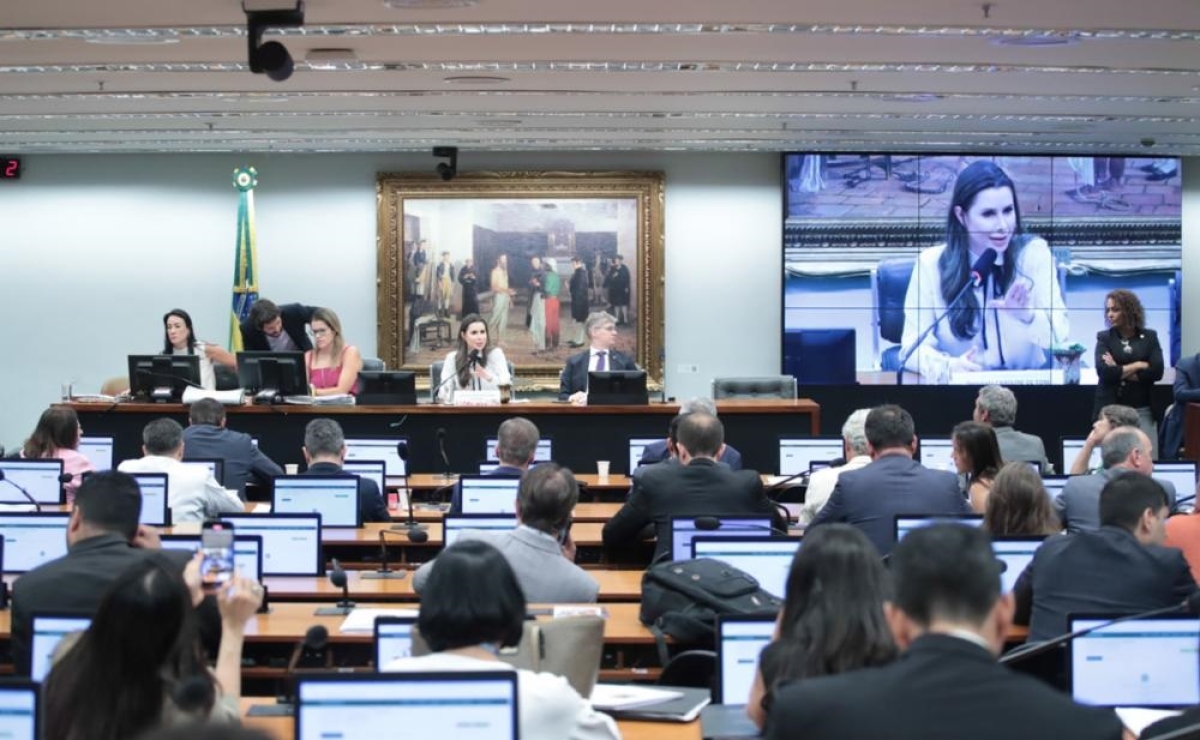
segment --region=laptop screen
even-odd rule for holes
[[[467,740],[516,740],[518,719],[517,672],[509,670],[493,672],[428,673],[424,672],[369,674],[346,676],[299,676],[295,714],[295,740],[372,740],[396,736],[398,728],[404,728],[405,736]]]
[[[1042,482],[1048,496],[1052,503],[1060,496],[1070,477],[1066,476],[1052,475],[1054,476],[1042,476]]]
[[[630,438],[628,442],[629,458],[629,464],[627,470],[628,474],[632,475],[633,471],[638,467],[646,446],[662,441],[663,437],[653,437],[651,438]]]
[[[64,556],[67,551],[66,532],[70,514],[65,513],[20,513],[0,514],[0,532],[4,538],[3,563],[4,573],[23,573],[51,560]]]
[[[534,462],[539,463],[552,461],[552,441],[550,438],[540,437],[534,453]],[[498,438],[493,437],[486,440],[484,453],[486,462],[499,462],[496,453],[496,448],[498,444]]]
[[[35,612],[32,616],[30,649],[31,655],[31,680],[41,683],[50,669],[55,650],[62,639],[68,634],[87,630],[92,620],[91,616],[39,614]]]
[[[321,518],[319,514],[281,514],[273,513],[269,515],[223,515],[221,519],[232,524],[236,535],[260,535],[262,543],[262,575],[267,576],[317,576],[324,575],[320,532]]]
[[[6,681],[0,684],[0,736],[6,740],[36,740],[39,736],[39,703],[37,686],[33,683],[20,681]]]
[[[205,468],[210,476],[219,483],[223,483],[223,475],[224,461],[219,459],[211,458],[196,458],[183,460],[184,464]]]
[[[1101,706],[1182,707],[1200,704],[1200,662],[1197,658],[1197,649],[1200,644],[1200,618],[1185,616],[1132,620],[1102,628],[1069,643],[1072,696],[1076,702]],[[1070,621],[1070,630],[1075,631],[1106,622],[1108,617],[1073,617]]]
[[[170,518],[168,476],[164,473],[133,473],[132,475],[138,483],[142,496],[142,506],[139,523],[154,526],[171,526]]]
[[[808,472],[812,461],[827,461],[842,457],[844,444],[840,438],[819,438],[780,438],[779,443],[779,474],[785,476],[796,475]]]
[[[375,482],[382,496],[386,491],[386,462],[382,460],[367,460],[346,460],[342,467],[344,473],[369,479]]]
[[[768,615],[754,615],[756,616],[718,617],[717,631],[718,673],[718,690],[715,703],[741,705],[747,703],[756,674],[760,653],[772,639],[775,626],[775,617]]]
[[[964,515],[896,515],[895,520],[896,541],[898,542],[911,531],[915,529],[937,523],[958,523],[976,526],[982,526],[983,516],[974,514],[966,514]]]
[[[410,617],[377,617],[374,624],[375,642],[375,663],[376,671],[381,671],[393,661],[412,656],[413,628],[416,622],[417,616]]]
[[[235,533],[234,544],[234,558],[235,570],[241,577],[258,581],[262,579],[262,536]],[[163,549],[193,552],[199,550],[201,543],[201,535],[184,535],[172,534],[160,536]]]
[[[996,558],[1004,564],[1004,569],[1001,575],[1002,593],[1011,593],[1018,578],[1032,560],[1035,553],[1044,541],[1044,537],[1007,537],[993,539],[992,546]]]
[[[307,476],[278,476],[273,479],[273,493],[272,512],[284,514],[295,513],[317,513],[321,515],[323,527],[358,527],[362,525],[358,500],[358,478],[351,476],[333,476],[311,475]]]
[[[444,547],[449,547],[455,542],[462,531],[470,529],[502,532],[512,530],[518,525],[514,516],[447,516],[443,517]]]
[[[671,517],[671,560],[687,560],[692,558],[692,541],[694,537],[703,536],[714,539],[727,535],[743,537],[772,537],[772,523],[770,517],[734,516],[722,517]],[[699,518],[701,525],[709,525],[706,529],[696,525]]]
[[[113,465],[113,458],[114,438],[110,436],[81,436],[77,450],[88,459],[95,471],[100,472],[112,469]]]
[[[387,476],[407,476],[407,462],[400,457],[397,447],[400,442],[408,443],[408,439],[404,437],[392,437],[390,438],[358,438],[345,440],[346,450],[345,461],[364,460],[381,460],[385,462]]]
[[[953,441],[949,438],[922,437],[919,441],[920,462],[926,468],[956,472],[956,467],[952,458],[953,448]]]
[[[1085,438],[1073,438],[1061,437],[1063,466],[1062,469],[1064,473],[1068,473],[1076,457],[1083,448],[1085,443]],[[1098,444],[1093,450],[1089,458],[1087,466],[1089,470],[1096,469],[1101,467],[1101,448]]]
[[[495,515],[504,514],[515,515],[516,511],[515,502],[521,478],[492,476],[460,476],[461,491],[462,513]]]
[[[60,504],[65,502],[60,476],[63,472],[63,461],[58,459],[39,459],[35,460],[15,459],[0,459],[0,470],[4,471],[6,481],[0,481],[0,504],[29,504],[30,500],[20,492],[19,488],[23,488],[38,504]]]
[[[801,537],[761,537],[715,538],[699,535],[692,539],[693,557],[716,559],[741,570],[754,577],[765,591],[780,598],[785,596],[786,584],[792,561],[801,544]]]
[[[1191,461],[1155,462],[1152,474],[1153,478],[1173,483],[1176,493],[1176,499],[1181,499],[1187,496],[1191,496],[1196,493],[1196,463],[1192,460]]]

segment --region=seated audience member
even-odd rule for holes
[[[1004,465],[994,479],[984,510],[983,529],[995,537],[1012,536],[1038,536],[1056,534],[1062,530],[1040,476],[1022,461]]]
[[[952,434],[952,456],[958,473],[966,478],[968,498],[974,511],[982,513],[995,476],[1003,463],[993,429],[985,424],[973,421],[960,423],[954,427]]]
[[[346,453],[344,433],[339,423],[329,418],[318,418],[309,422],[305,427],[304,445],[302,449],[307,468],[302,475],[315,476],[344,475],[343,464]],[[385,501],[375,481],[365,476],[358,476],[358,499],[362,523],[391,521]]]
[[[209,670],[198,637],[196,607],[202,599],[200,571],[201,555],[195,554],[181,577],[175,566],[158,557],[147,557],[118,576],[102,599],[89,629],[75,636],[68,635],[58,647],[44,689],[46,740],[126,740],[160,725],[187,724],[198,721],[237,723],[240,715],[241,667],[245,625],[262,603],[262,586],[236,577],[215,594],[222,621],[220,647],[215,669]]]
[[[247,318],[239,324],[244,348],[248,351],[307,351],[312,349],[312,345],[305,328],[311,321],[316,308],[295,303],[278,306],[268,299],[260,298],[252,305]]]
[[[221,513],[244,513],[244,505],[237,495],[223,488],[205,468],[182,463],[185,450],[182,427],[172,419],[160,418],[148,423],[143,430],[143,458],[123,461],[117,468],[125,473],[167,473],[169,503],[173,524],[219,518]]]
[[[675,454],[672,450],[675,440],[672,434],[678,426],[672,425],[669,429],[668,438],[649,444],[644,447],[638,463],[639,467],[665,461],[674,458]],[[711,399],[703,397],[696,397],[681,404],[677,418],[698,411],[709,414],[714,417],[718,416],[715,402]],[[740,470],[742,466],[742,458],[741,453],[730,445],[726,445],[719,460],[734,470]]]
[[[882,556],[890,553],[895,543],[895,515],[970,514],[971,509],[959,486],[957,476],[951,472],[927,469],[913,458],[917,445],[913,419],[906,410],[894,405],[885,405],[871,409],[865,421],[864,429],[872,462],[858,470],[846,472],[840,476],[828,501],[810,524],[810,528],[833,522],[845,522],[862,529]]]
[[[1098,472],[1103,468],[1093,470],[1088,467],[1092,455],[1096,447],[1101,446],[1103,441],[1109,432],[1120,427],[1131,427],[1138,426],[1140,417],[1137,410],[1131,407],[1118,404],[1111,404],[1101,408],[1100,414],[1094,422],[1081,450],[1077,454],[1074,460],[1069,463],[1064,460],[1069,475],[1080,475]]]
[[[186,453],[185,458],[214,458],[224,460],[224,477],[222,483],[225,488],[237,491],[240,497],[245,498],[245,487],[249,481],[262,486],[269,486],[273,477],[284,474],[283,469],[258,449],[250,435],[226,428],[226,410],[219,401],[205,398],[194,402],[189,408],[189,426],[182,432]]]
[[[1042,641],[1066,632],[1068,614],[1132,614],[1181,603],[1198,587],[1180,550],[1163,546],[1168,505],[1163,489],[1154,481],[1143,475],[1121,475],[1105,483],[1099,502],[1101,528],[1070,535],[1058,535],[1047,538],[1013,588],[1017,601],[1017,624],[1029,624],[1029,641]]]
[[[638,542],[644,528],[653,523],[657,539],[654,561],[670,558],[670,519],[674,516],[710,516],[755,515],[771,517],[775,527],[786,530],[788,524],[765,494],[758,472],[748,470],[733,471],[717,462],[723,443],[723,426],[717,418],[697,411],[684,417],[679,422],[677,446],[680,464],[651,466],[635,478],[629,498],[619,511],[603,527],[603,539],[606,549]]]
[[[36,612],[94,612],[107,589],[122,572],[159,549],[158,536],[152,529],[139,525],[142,497],[138,484],[131,476],[115,471],[92,473],[78,491],[67,527],[68,552],[65,556],[46,563],[20,576],[12,586],[12,653],[17,675],[28,675],[31,667],[30,644],[32,614]],[[167,551],[161,554],[172,560],[181,573],[189,558],[185,552]]]
[[[1160,460],[1171,460],[1179,458],[1184,440],[1184,424],[1187,405],[1191,403],[1200,402],[1200,353],[1179,359],[1175,367],[1175,378],[1173,384],[1173,404],[1164,420],[1161,435]]]
[[[886,738],[890,740],[1076,740],[1116,740],[1123,737],[1123,725],[1111,710],[1081,706],[1036,679],[1010,671],[995,661],[1004,644],[1013,611],[1011,595],[1001,595],[1000,570],[987,535],[975,528],[943,523],[914,531],[896,546],[890,565],[896,598],[884,606],[889,626],[904,655],[888,665],[792,683],[779,688],[767,720],[766,739],[802,738],[806,740]]]
[[[310,322],[315,347],[305,352],[305,363],[312,396],[356,394],[358,389],[358,377],[362,367],[362,357],[358,348],[345,342],[340,320],[333,310],[326,308],[318,308],[313,312]]]
[[[1054,502],[1056,512],[1068,532],[1094,530],[1101,527],[1099,505],[1101,491],[1111,480],[1122,475],[1133,474],[1150,477],[1153,469],[1152,448],[1149,438],[1136,425],[1114,429],[1105,437],[1102,446],[1102,458],[1103,469],[1099,474],[1072,476],[1067,482],[1060,495]],[[1168,480],[1153,479],[1166,493],[1169,508],[1174,505],[1176,494],[1173,484]]]
[[[617,338],[616,318],[606,312],[595,312],[589,315],[585,323],[585,329],[590,345],[589,349],[572,356],[567,361],[561,374],[559,400],[578,405],[587,404],[587,395],[588,373],[592,371],[617,371],[638,369],[634,361],[622,353],[613,349]]]
[[[994,431],[1001,459],[1008,461],[1037,462],[1042,473],[1051,473],[1051,467],[1048,461],[1043,440],[1038,436],[1017,431],[1014,427],[1017,411],[1017,399],[1011,390],[1002,386],[990,385],[981,388],[975,403],[973,420],[990,425]]]
[[[817,529],[808,536],[794,558],[788,575],[785,603],[777,621],[775,636],[759,657],[759,664],[746,712],[761,730],[770,709],[773,693],[786,682],[839,674],[863,668],[887,664],[896,657],[896,647],[883,613],[883,603],[891,598],[891,582],[876,550],[861,532],[851,526],[834,524]]]
[[[526,472],[520,482],[516,504],[518,525],[514,530],[503,533],[467,530],[460,535],[460,540],[477,539],[493,545],[508,560],[527,599],[536,603],[595,602],[600,588],[594,579],[574,563],[576,546],[570,536],[573,511],[579,499],[579,487],[571,471],[552,463],[544,463]],[[414,575],[413,588],[419,595],[437,562],[436,558],[423,564]]]
[[[486,475],[502,477],[521,477],[533,463],[540,438],[539,430],[532,422],[522,417],[514,417],[505,421],[498,427],[497,442],[494,453],[499,465]],[[453,515],[462,514],[461,484],[457,483],[453,486],[448,514]]]
[[[1166,521],[1164,546],[1180,549],[1188,563],[1194,578],[1200,582],[1200,507],[1190,513],[1172,516]]]
[[[871,461],[865,430],[865,422],[870,409],[855,410],[847,419],[842,428],[843,452],[846,463],[840,466],[822,469],[813,472],[809,479],[804,501],[799,514],[799,524],[806,525],[812,522],[830,497],[841,474],[868,466]]]
[[[438,558],[438,565],[430,574],[421,597],[417,629],[433,653],[424,656],[398,659],[383,667],[383,671],[455,671],[512,670],[497,658],[498,649],[519,645],[522,636],[527,602],[508,560],[490,544],[477,540],[464,540],[445,550]],[[520,669],[518,673],[519,734],[522,740],[602,740],[620,738],[614,720],[598,712],[560,676]]]
[[[54,406],[43,412],[34,431],[25,442],[20,452],[20,457],[27,459],[59,459],[63,461],[63,472],[72,478],[63,484],[68,504],[72,503],[75,494],[82,482],[83,473],[91,473],[95,469],[86,456],[78,451],[82,430],[76,412],[71,408],[63,406]]]

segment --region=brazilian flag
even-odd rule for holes
[[[236,251],[232,291],[232,305],[230,329],[230,350],[235,353],[244,349],[239,324],[248,317],[251,307],[258,298],[257,262],[253,190],[257,184],[257,170],[253,167],[240,167],[233,172],[233,185],[239,192]]]

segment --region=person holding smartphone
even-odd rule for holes
[[[527,471],[521,478],[516,504],[518,525],[515,529],[501,533],[467,530],[462,533],[459,540],[483,540],[497,548],[509,562],[527,600],[532,603],[588,603],[597,601],[599,584],[574,562],[576,546],[570,535],[573,511],[579,499],[579,486],[571,470],[553,463],[543,463]],[[414,575],[413,588],[419,594],[436,565],[436,559],[424,563]]]

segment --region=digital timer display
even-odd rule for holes
[[[19,179],[21,175],[21,162],[20,158],[11,156],[0,156],[0,179]]]

